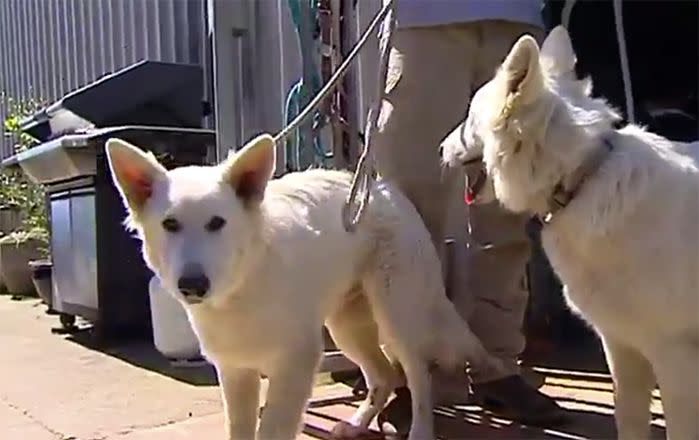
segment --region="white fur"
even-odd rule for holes
[[[376,184],[364,222],[354,235],[343,230],[340,214],[352,180],[349,173],[317,169],[290,174],[267,183],[274,161],[274,144],[270,136],[261,136],[217,167],[185,167],[166,172],[154,159],[119,140],[109,140],[107,148],[112,173],[144,244],[144,257],[166,286],[184,305],[205,354],[217,367],[224,398],[229,439],[255,438],[260,373],[270,378],[270,388],[256,439],[295,439],[322,350],[322,328],[325,323],[338,346],[362,368],[370,392],[349,423],[365,429],[402,378],[381,349],[378,341],[384,341],[400,363],[413,396],[413,420],[410,436],[412,440],[434,439],[428,370],[434,361],[447,368],[464,367],[467,359],[476,363],[494,363],[445,296],[438,257],[420,217],[407,199],[387,182]],[[178,293],[177,281],[184,266],[194,261],[204,266],[212,287],[202,301],[190,301]],[[237,194],[244,171],[261,171],[261,199],[251,200]],[[129,192],[139,181],[133,174],[152,182],[150,195],[145,202]],[[226,225],[218,232],[207,232],[203,227],[213,215],[226,219]],[[176,233],[164,232],[161,222],[167,217],[179,220],[182,229]]]
[[[540,50],[533,39],[525,35],[516,43],[494,79],[478,91],[467,118],[478,118],[481,124],[467,124],[465,137],[482,143],[484,161],[500,202],[509,210],[543,214],[548,210],[548,198],[559,181],[570,187],[576,185],[571,180],[575,170],[608,140],[614,148],[598,169],[584,180],[577,196],[544,227],[541,240],[554,269],[564,284],[567,303],[593,325],[603,341],[608,364],[615,382],[615,412],[619,438],[633,440],[649,437],[650,394],[657,381],[665,410],[668,439],[699,439],[699,144],[676,143],[632,125],[614,131],[612,124],[619,118],[604,100],[591,98],[591,81],[575,79],[575,56],[568,34],[561,26],[552,31]]]

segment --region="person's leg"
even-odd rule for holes
[[[374,138],[372,149],[376,162],[377,170],[381,178],[394,182],[406,195],[416,207],[431,235],[442,260],[445,235],[445,222],[448,208],[455,196],[455,187],[463,178],[459,173],[443,168],[440,162],[439,145],[444,135],[455,127],[465,117],[471,93],[474,74],[473,56],[476,45],[475,33],[469,26],[441,26],[435,27],[400,29],[395,31],[384,100],[378,129]],[[464,231],[466,225],[465,214],[460,219]]]
[[[443,138],[464,119],[475,79],[485,70],[491,76],[518,36],[527,31],[527,26],[520,26],[520,34],[506,36],[511,41],[501,50],[502,58],[492,61],[487,56],[483,61],[479,50],[488,39],[496,36],[485,35],[484,28],[472,23],[458,25],[396,31],[385,100],[379,130],[373,141],[378,170],[381,176],[396,183],[413,202],[430,232],[443,260],[445,256],[443,243],[447,235],[455,240],[453,265],[456,277],[452,277],[453,284],[447,287],[458,310],[466,320],[470,315],[479,292],[471,292],[471,283],[468,279],[470,261],[465,251],[465,238],[467,231],[467,216],[463,201],[463,172],[449,172],[440,166],[438,146]],[[516,373],[515,359],[521,350],[517,345],[522,338],[521,329],[522,314],[526,303],[526,293],[519,290],[515,296],[521,304],[505,304],[513,309],[509,320],[513,325],[505,344],[491,339],[489,350],[503,358],[510,358],[511,372]],[[410,415],[410,392],[405,389],[399,389],[396,398],[382,415],[383,419],[392,422],[401,431]],[[467,389],[466,378],[452,378],[436,375],[434,383],[436,400],[444,402],[440,395],[464,395]],[[519,228],[493,225],[500,235],[513,234],[515,238],[525,236],[523,222]],[[528,247],[521,264],[510,264],[522,273],[528,254]],[[520,392],[525,382],[516,382],[512,391]],[[479,377],[491,379],[488,372],[473,372]],[[524,394],[538,396],[536,390],[527,388]],[[454,380],[463,380],[463,387],[454,387]],[[497,315],[489,326],[498,329]],[[508,222],[513,216],[498,211]],[[459,392],[444,393],[449,389],[460,388]],[[532,411],[540,412],[541,405],[535,405]],[[501,275],[490,272],[489,276],[496,279]],[[471,216],[471,224],[476,222],[477,214]],[[498,221],[497,216],[490,215],[490,221]],[[508,377],[520,378],[516,374]],[[535,399],[524,399],[529,403]]]
[[[473,392],[477,400],[486,407],[523,423],[541,425],[556,424],[564,421],[565,416],[554,401],[528,384],[520,374],[517,359],[523,350],[525,343],[522,327],[527,300],[527,292],[524,280],[525,268],[530,255],[530,245],[525,232],[526,217],[506,213],[495,203],[470,208],[469,217],[473,241],[477,243],[488,243],[489,248],[469,249],[467,256],[467,276],[463,288],[469,297],[471,312],[469,324],[473,331],[480,339],[489,353],[500,358],[506,371],[486,371],[471,369],[470,374]]]
[[[458,292],[464,293],[453,298],[455,305],[461,310],[465,309],[469,311],[468,321],[470,326],[491,354],[500,358],[505,366],[505,371],[480,371],[472,369],[469,374],[474,383],[489,381],[519,373],[517,358],[524,348],[524,337],[522,333],[522,324],[527,301],[527,294],[524,282],[525,267],[530,255],[530,245],[524,229],[527,218],[521,215],[516,215],[505,212],[496,202],[480,205],[469,206],[469,224],[471,231],[471,238],[470,248],[466,251],[462,282]]]
[[[507,212],[497,202],[469,206],[468,219],[471,245],[465,256],[466,261],[458,266],[463,268],[464,277],[455,289],[454,302],[457,307],[467,318],[470,326],[490,353],[500,358],[506,367],[506,372],[471,370],[470,375],[474,393],[478,399],[493,409],[498,409],[521,421],[540,424],[553,423],[563,420],[563,415],[556,403],[527,384],[520,375],[517,359],[524,349],[525,341],[522,328],[527,299],[525,280],[526,265],[531,253],[529,239],[525,227],[529,216]],[[479,23],[483,44],[480,48],[477,83],[482,84],[490,79],[517,39],[525,33],[532,34],[541,41],[543,32],[537,28],[521,24],[499,21],[485,21]]]

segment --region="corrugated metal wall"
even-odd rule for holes
[[[206,68],[208,59],[207,0],[0,0],[0,91],[3,95],[0,105],[0,119],[4,121],[7,114],[7,98],[23,100],[33,98],[49,102],[104,75],[143,59],[200,64]],[[300,76],[301,65],[297,39],[286,0],[220,0],[225,1],[249,1],[253,4],[250,27],[254,32],[244,37],[241,51],[236,55],[241,66],[240,87],[242,94],[241,118],[244,122],[242,137],[247,138],[262,130],[274,131],[282,128],[284,100],[288,91]],[[359,63],[362,96],[359,100],[361,114],[365,115],[367,102],[373,97],[376,72],[377,42],[374,38],[360,58]],[[362,0],[358,5],[357,19],[358,33],[363,31],[380,5],[380,0]],[[0,158],[11,155],[11,144],[3,137],[0,141]],[[205,93],[210,89],[207,83]]]
[[[21,99],[35,98],[40,100],[51,101],[104,75],[143,59],[200,64],[204,63],[206,51],[206,25],[205,4],[200,0],[0,0],[0,90],[5,98],[0,106],[0,117],[5,120],[7,98]],[[4,141],[0,152],[4,156],[10,154],[8,142]]]

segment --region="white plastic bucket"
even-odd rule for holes
[[[154,344],[157,350],[166,357],[172,360],[191,360],[201,358],[199,343],[195,334],[192,329],[183,306],[167,291],[163,288],[157,276],[153,276],[150,281],[149,288],[150,304]]]

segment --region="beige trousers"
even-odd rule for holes
[[[503,21],[482,21],[447,26],[401,29],[395,31],[388,73],[385,98],[373,149],[380,175],[395,182],[407,195],[420,213],[446,266],[445,238],[455,239],[454,247],[450,245],[447,289],[459,312],[490,352],[504,360],[510,375],[518,372],[516,359],[525,346],[521,329],[527,298],[522,280],[530,251],[524,226],[526,218],[507,213],[496,204],[466,207],[463,200],[464,175],[462,170],[446,170],[441,166],[438,147],[442,139],[465,119],[470,98],[477,88],[489,80],[518,37],[528,32],[540,38],[544,31],[531,26]],[[490,371],[471,371],[471,379],[476,382],[498,379],[503,374]]]

